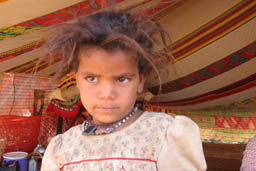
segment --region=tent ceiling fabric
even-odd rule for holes
[[[169,53],[173,53],[174,60],[163,55],[158,57],[155,62],[160,68],[168,62],[167,68],[160,70],[163,83],[163,92],[155,96],[148,108],[153,109],[166,110],[170,112],[180,110],[187,111],[188,115],[196,118],[201,128],[206,127],[205,123],[201,123],[202,119],[213,121],[216,126],[216,130],[228,128],[231,124],[225,121],[224,116],[232,116],[241,115],[241,112],[232,112],[233,108],[224,114],[213,115],[208,111],[215,111],[233,106],[237,109],[247,109],[246,113],[243,118],[248,117],[247,113],[251,112],[250,119],[255,117],[256,111],[256,30],[256,0],[250,0],[199,0],[195,1],[189,0],[87,0],[37,0],[25,0],[13,1],[9,0],[0,3],[0,72],[31,73],[39,56],[44,52],[42,46],[46,39],[44,38],[52,31],[48,28],[54,24],[73,21],[75,12],[81,15],[87,15],[103,8],[111,8],[115,1],[114,9],[150,15],[160,22],[170,34],[173,42],[169,47]],[[204,130],[205,139],[215,139],[228,134],[232,140],[225,139],[225,142],[245,142],[255,133],[256,125],[248,123],[255,126],[248,128],[251,132],[239,138],[235,138],[230,131],[220,135],[209,133],[208,128]],[[40,63],[39,75],[52,75],[60,59],[56,59],[50,67],[47,62]],[[148,79],[148,89],[155,94],[158,89],[158,82],[154,73]],[[194,114],[191,110],[198,111],[198,115]]]
[[[84,0],[53,0],[55,1],[49,0],[40,0],[36,1],[32,0],[24,0],[14,1],[10,0],[10,1],[0,4],[1,17],[0,28],[4,28],[19,24],[23,22],[49,14],[61,9],[66,8],[70,6],[83,1]]]
[[[189,104],[184,102],[199,97],[208,99],[209,93],[213,93],[220,89],[231,85],[255,74],[252,66],[255,65],[255,42],[256,38],[255,25],[256,21],[255,14],[255,1],[251,0],[242,0],[209,1],[199,0],[195,2],[190,0],[168,1],[170,0],[140,0],[134,1],[120,0],[116,0],[115,10],[129,10],[133,12],[141,12],[147,15],[151,15],[161,23],[169,32],[174,42],[170,54],[172,50],[175,61],[174,65],[172,59],[165,56],[160,56],[155,62],[160,68],[162,64],[169,63],[167,68],[168,72],[161,70],[161,74],[163,82],[163,90],[161,95],[156,96],[155,100],[168,104],[182,107],[186,103],[186,109]],[[103,7],[107,8],[111,5],[110,1],[106,1],[97,0],[93,1],[69,0],[57,0],[53,2],[48,0],[40,1],[36,3],[31,0],[22,0],[17,3],[10,1],[5,2],[0,5],[1,16],[4,16],[0,23],[0,59],[1,65],[0,72],[31,73],[38,58],[38,54],[43,54],[44,50],[42,46],[45,40],[44,38],[51,31],[47,28],[54,24],[73,20],[75,11],[85,15],[99,10]],[[47,62],[41,63],[39,73],[42,75],[51,75],[54,71],[55,67],[60,59],[56,59],[52,66],[48,66]],[[158,88],[158,83],[154,73],[148,80],[149,90],[156,93]],[[22,11],[17,11],[17,6],[21,7]],[[208,104],[200,107],[210,107]],[[12,11],[16,11],[21,15],[18,15]],[[220,97],[216,96],[213,100]],[[184,103],[177,103],[183,101]]]

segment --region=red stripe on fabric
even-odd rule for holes
[[[232,90],[219,94],[216,94],[214,93],[204,97],[200,97],[200,98],[194,100],[190,100],[186,102],[177,104],[175,104],[175,106],[184,105],[188,105],[202,103],[208,101],[214,100],[219,98],[227,96],[238,93],[245,90],[255,87],[256,82],[255,81],[250,83],[249,83],[240,87],[234,89],[230,89]]]
[[[17,73],[33,73],[33,70],[30,69],[35,68],[36,62],[38,61],[38,57],[37,59],[33,60],[19,66],[17,66],[6,71],[6,72]],[[62,59],[60,58],[56,58],[52,63],[50,66],[49,63],[44,61],[39,64],[40,66],[41,67],[37,68],[37,72],[41,71],[41,70],[51,66],[52,65],[60,61]],[[29,65],[24,68],[21,67],[24,65]],[[18,69],[19,68],[21,69]]]
[[[150,159],[138,158],[124,158],[120,157],[122,158],[109,158],[93,159],[83,160],[79,161],[66,163],[61,166],[60,169],[62,169],[66,166],[74,164],[77,164],[85,162],[92,162],[99,161],[114,160],[132,160],[143,161],[152,162],[156,163],[158,161]]]
[[[21,23],[20,23],[14,26],[33,26],[37,25],[44,26],[48,26],[52,24],[55,24],[63,22],[68,20],[69,19],[73,19],[75,16],[75,12],[79,12],[79,10],[80,10],[87,7],[91,8],[89,2],[80,2],[78,3],[73,5],[69,7],[58,10],[53,12],[49,14],[44,15],[34,19]],[[64,15],[62,15],[58,13],[62,13]],[[80,6],[80,8],[76,9]],[[64,14],[61,12],[65,12]]]
[[[256,73],[246,78],[229,85],[217,90],[197,96],[194,97],[181,100],[174,101],[168,102],[154,102],[150,103],[153,105],[168,106],[179,106],[196,104],[212,100],[227,96],[243,91],[251,88],[255,87],[256,83],[256,80],[253,80],[249,82],[234,88],[231,87],[236,84],[245,80],[251,79],[255,77],[256,77]],[[226,91],[222,92],[223,90],[224,89],[229,89]]]
[[[212,24],[211,24],[204,29],[199,32],[188,39],[182,42],[181,43],[174,46],[173,49],[175,49],[181,46],[191,40],[203,33],[206,32],[206,31],[220,23],[235,13],[239,11],[243,8],[247,6],[252,3],[253,3],[253,0],[252,1],[248,1],[248,2],[244,4],[240,7],[231,12],[222,18]]]
[[[241,61],[230,59],[234,55],[240,54],[239,56],[248,60],[249,60],[253,59],[256,55],[256,49],[255,52],[253,50],[256,45],[256,41],[255,41],[243,48],[231,54],[226,57],[215,62],[207,66],[189,74],[179,78],[162,84],[162,89],[161,94],[164,94],[176,91],[190,87],[195,85],[201,82],[215,77],[225,72],[229,71],[238,66],[244,63],[245,62],[242,63]],[[221,72],[214,72],[214,68],[213,70],[214,65],[218,65],[220,63],[227,63],[232,64],[228,69]],[[182,81],[192,77],[196,77],[200,78],[200,79],[194,82],[190,81],[190,84]],[[148,90],[154,94],[157,94],[158,90],[158,86],[153,86],[155,87],[149,87]],[[215,75],[214,76],[204,75],[206,74],[201,74],[199,73],[204,72],[205,69],[206,70],[211,73]],[[179,87],[181,86],[182,88],[177,88],[176,83]]]
[[[47,63],[41,66],[37,69],[37,73],[38,72],[53,65],[62,60],[60,59],[62,58],[57,58],[59,59],[54,60],[52,64],[51,65],[47,65],[49,64]],[[24,70],[23,73],[26,73]]]
[[[39,48],[43,46],[42,45],[45,43],[43,42],[35,45],[33,45],[31,46],[15,52],[6,56],[0,57],[0,62],[8,60],[23,54]]]
[[[182,51],[177,52],[174,54],[173,54],[175,59],[190,51],[194,49],[200,45],[212,39],[218,35],[224,32],[232,27],[243,20],[244,19],[251,15],[255,13],[256,9],[256,8],[248,12],[248,14],[243,16],[240,16],[240,18],[236,18],[236,19],[230,22],[230,24],[228,24],[222,28],[219,29],[213,32],[208,34],[205,38],[203,38],[200,40],[189,46],[187,46],[189,47],[181,50]]]
[[[21,66],[28,65],[34,65],[38,60],[38,58],[35,59],[21,65],[17,66],[16,66],[13,68],[6,70],[5,72],[17,73],[20,69],[21,68],[23,67]]]

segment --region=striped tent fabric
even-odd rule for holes
[[[218,15],[204,23],[175,42],[171,49],[172,50],[175,62],[169,61],[160,56],[157,62],[160,66],[165,63],[169,65],[167,74],[163,69],[162,76],[163,83],[161,95],[157,93],[159,87],[154,74],[151,78],[148,89],[156,95],[152,102],[148,104],[148,110],[157,110],[177,114],[186,115],[198,123],[201,129],[201,136],[204,141],[208,142],[237,143],[247,143],[248,140],[255,135],[255,126],[256,104],[255,100],[256,94],[256,71],[254,67],[256,63],[256,35],[254,30],[256,29],[256,1],[238,1]],[[183,10],[188,9],[191,2],[188,2],[178,9],[181,10],[174,13],[169,13],[169,20],[175,17],[171,15],[179,16]],[[190,15],[193,15],[195,11],[191,9]],[[194,4],[195,9],[201,5]],[[168,24],[172,26],[176,22]],[[190,17],[188,13],[186,17]]]
[[[147,89],[155,95],[153,99],[145,105],[145,109],[153,111],[163,111],[172,115],[185,115],[193,119],[200,126],[202,139],[207,142],[238,143],[246,143],[255,134],[256,98],[256,24],[256,0],[205,1],[179,0],[172,1],[168,0],[93,0],[89,1],[79,0],[58,0],[52,1],[48,0],[40,1],[34,4],[27,0],[22,0],[16,5],[11,1],[3,1],[0,5],[0,15],[6,14],[4,20],[0,22],[0,72],[31,74],[39,57],[43,55],[45,50],[43,45],[51,31],[50,27],[56,24],[72,21],[78,15],[87,15],[98,11],[104,8],[111,8],[121,11],[129,11],[137,15],[149,15],[155,18],[170,34],[172,41],[168,46],[168,57],[163,53],[156,58],[155,63],[160,69],[162,84],[162,92],[158,95],[159,84],[156,74],[152,73],[147,81]],[[38,75],[47,76],[52,76],[61,58],[57,56],[50,66],[47,60],[43,61],[39,64]],[[18,5],[23,7],[22,15],[14,16],[11,10],[19,10]],[[26,3],[30,3],[30,11]],[[157,49],[160,53],[164,50]]]

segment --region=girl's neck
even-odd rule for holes
[[[132,116],[134,117],[132,117],[120,127],[117,128],[114,132],[121,130],[122,130],[122,129],[127,127],[133,123],[142,115],[143,111],[139,110],[137,111],[136,111],[134,115]]]
[[[94,120],[91,120],[91,122],[88,122],[88,125],[86,129],[86,122],[84,127],[85,129],[83,133],[83,135],[99,135],[106,134],[114,132],[116,132],[125,128],[132,124],[134,122],[142,115],[143,111],[139,110],[138,110],[131,116],[130,114],[130,118],[126,120],[127,121],[120,123],[122,124],[117,127],[115,127],[121,120],[114,123],[108,124],[94,124],[92,121]],[[96,128],[96,130],[91,134],[86,134],[85,131],[91,126],[95,126]],[[111,128],[115,128],[113,130],[109,132],[109,128],[110,130]],[[125,119],[124,117],[123,119]]]

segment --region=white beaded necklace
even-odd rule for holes
[[[121,126],[133,116],[138,109],[139,108],[135,106],[131,112],[126,116],[122,119],[117,122],[110,124],[111,126],[106,127],[101,125],[94,125],[91,123],[92,117],[90,114],[89,118],[85,121],[84,126],[84,132],[83,130],[82,135],[87,135],[85,136],[94,135],[101,135],[108,134],[112,132],[116,129]],[[97,130],[101,130],[99,129],[104,130],[99,133],[97,133]]]

